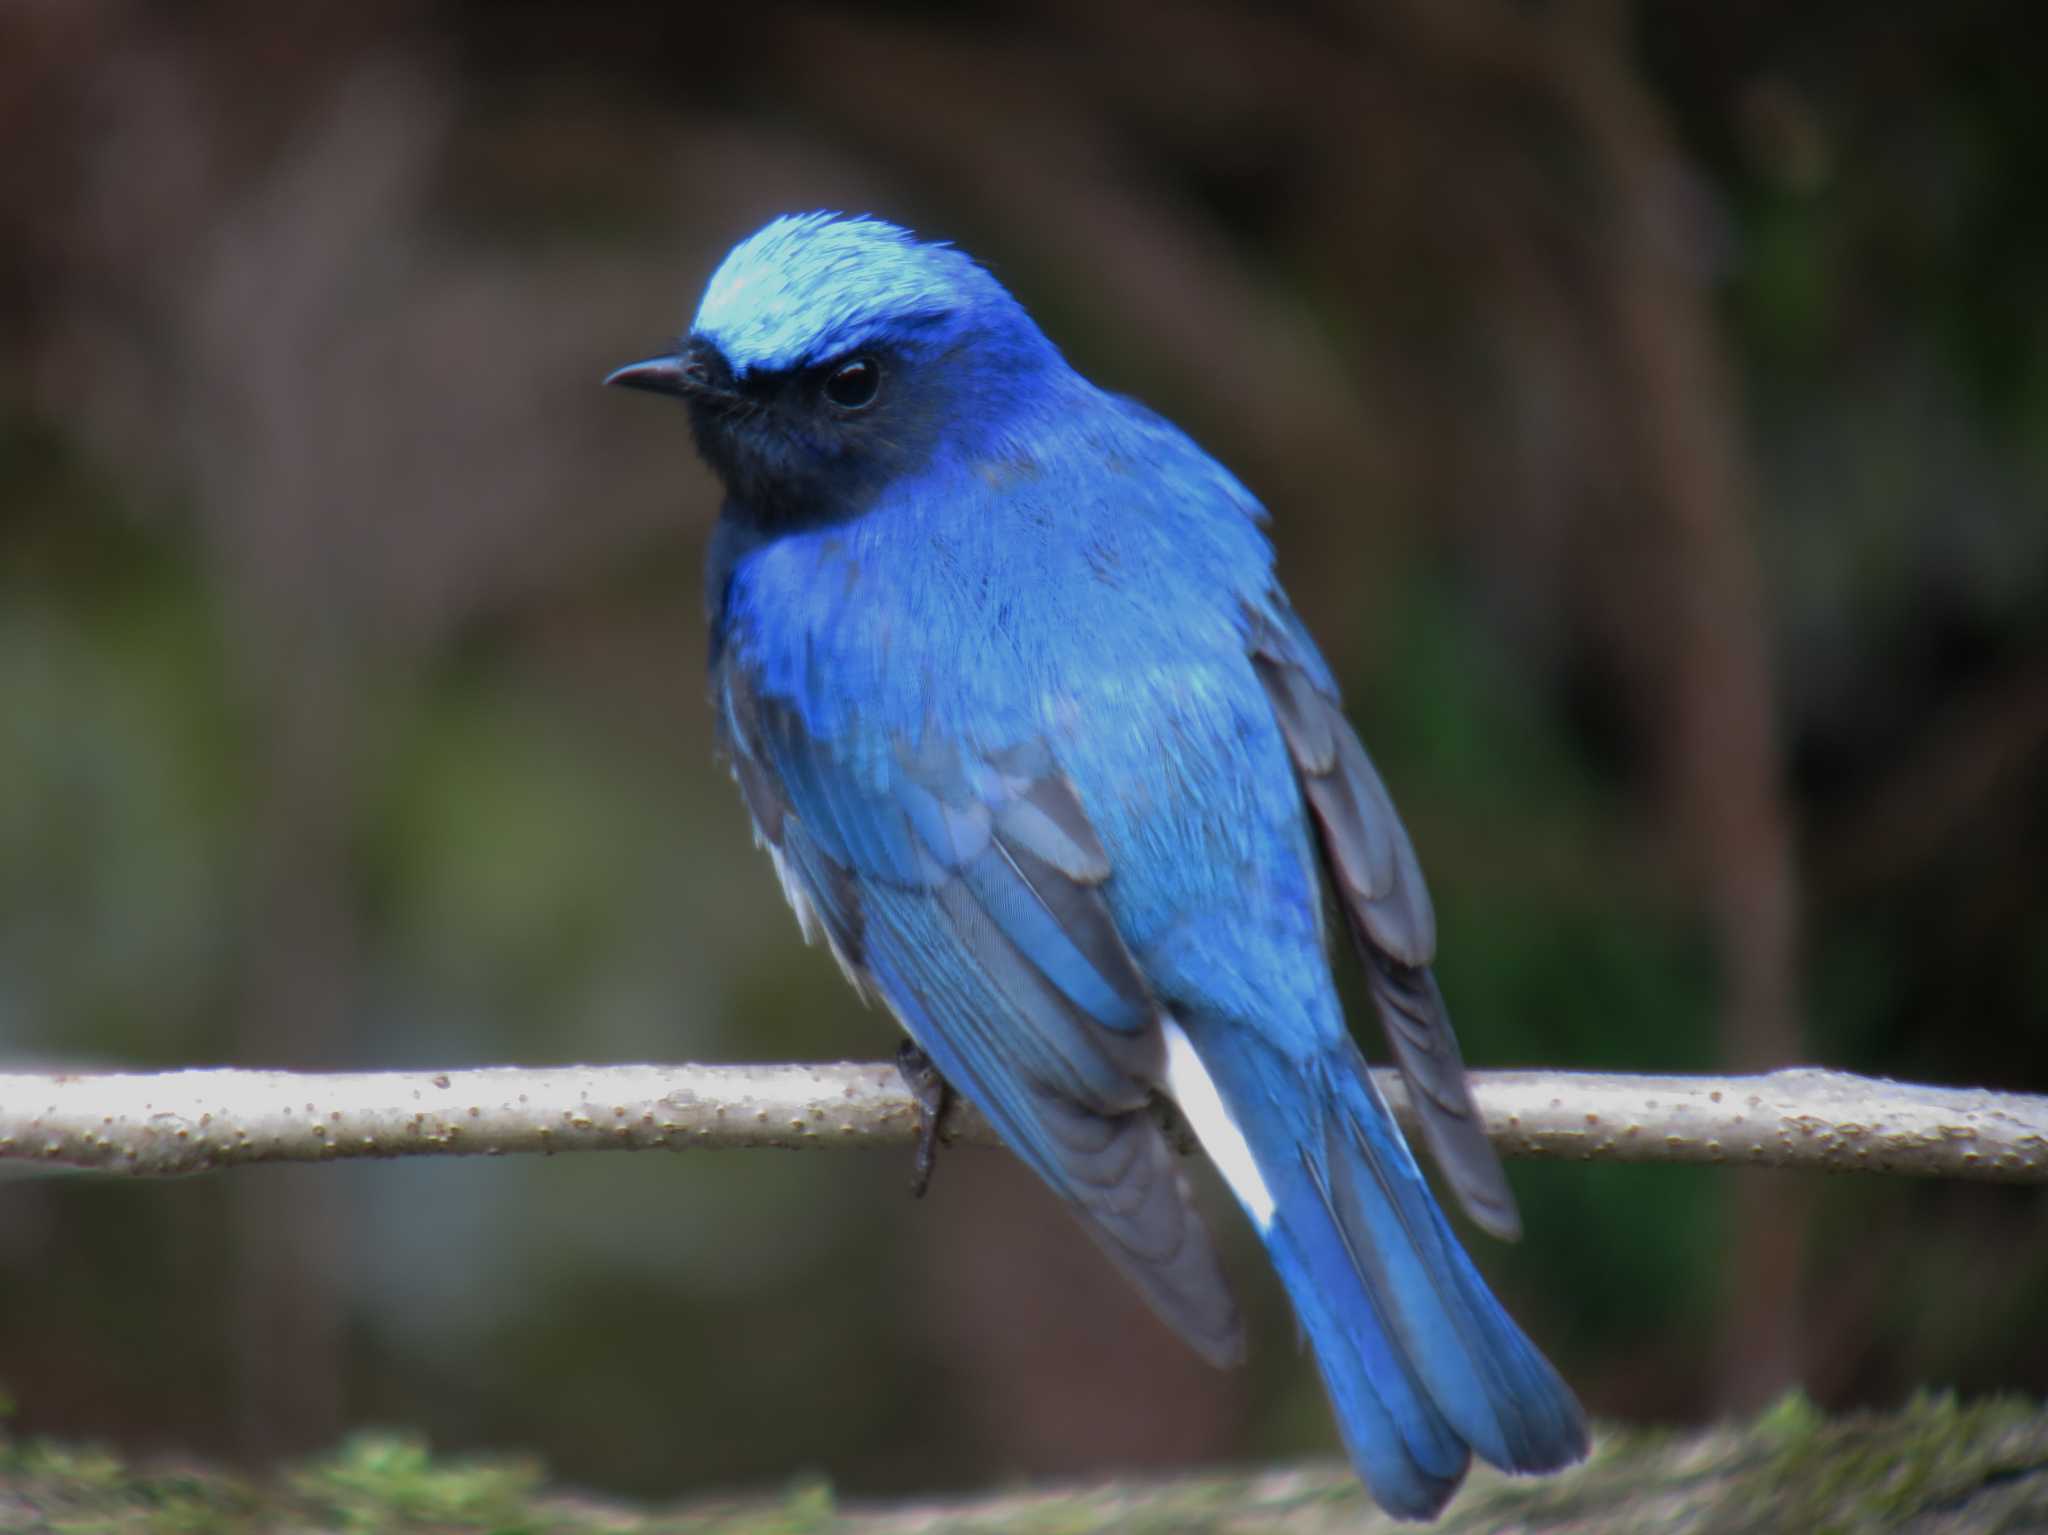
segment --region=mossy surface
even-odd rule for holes
[[[551,1487],[539,1463],[518,1457],[435,1457],[416,1438],[364,1433],[333,1451],[260,1480],[176,1462],[130,1465],[103,1451],[0,1436],[0,1532],[43,1535],[631,1535],[812,1535],[817,1532],[1013,1535],[1234,1535],[1394,1530],[1340,1465],[1008,1490],[982,1498],[886,1505],[841,1504],[823,1482],[801,1481],[780,1492],[642,1509]],[[2012,1398],[1961,1404],[1949,1396],[1923,1395],[1896,1412],[1827,1418],[1796,1394],[1748,1423],[1689,1433],[1607,1427],[1588,1465],[1561,1477],[1520,1482],[1477,1472],[1435,1529],[1465,1535],[1483,1531],[1578,1532],[1657,1530],[1663,1535],[1737,1535],[1788,1530],[1814,1535],[2048,1530],[2048,1409]]]

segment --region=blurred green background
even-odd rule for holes
[[[346,6],[41,0],[0,13],[0,1070],[238,1064],[310,1068],[883,1055],[895,1037],[798,938],[709,742],[698,568],[717,499],[677,413],[599,390],[602,373],[673,336],[722,250],[776,211],[869,209],[966,245],[1015,288],[1084,370],[1181,420],[1272,506],[1283,568],[1416,835],[1443,917],[1442,981],[1476,1064],[1671,1070],[1809,1062],[1943,1082],[2048,1090],[2048,136],[2028,7],[1393,0],[1389,5],[564,6],[383,0]],[[0,1376],[22,1429],[264,1460],[372,1421],[422,1427],[444,1446],[536,1449],[566,1478],[647,1495],[821,1471],[853,1492],[960,1486],[1002,1476],[1330,1451],[1334,1435],[1278,1294],[1233,1212],[1213,1204],[1256,1334],[1250,1367],[1221,1375],[1189,1356],[1007,1157],[958,1153],[914,1206],[904,1156],[749,1154],[257,1170],[161,1187],[53,1176],[0,1182]],[[1598,1413],[1694,1421],[1800,1381],[1826,1406],[1895,1401],[1913,1385],[2048,1389],[2048,1195],[2036,1190],[1557,1164],[1513,1169],[1531,1235],[1513,1251],[1473,1237],[1482,1266]]]

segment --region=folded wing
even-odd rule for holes
[[[1041,742],[978,755],[950,743],[819,739],[787,701],[759,695],[744,672],[728,662],[718,669],[723,722],[737,780],[806,928],[820,930],[851,975],[886,1002],[951,1083],[982,1108],[1008,1144],[1083,1216],[1085,1226],[1170,1324],[1211,1361],[1232,1362],[1243,1352],[1239,1317],[1169,1146],[1146,1106],[1163,1070],[1159,1007],[1118,932],[1100,890],[1110,866],[1080,804]]]

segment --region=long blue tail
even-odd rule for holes
[[[1584,1458],[1588,1443],[1583,1414],[1571,1391],[1496,1301],[1455,1239],[1349,1039],[1306,1061],[1283,1054],[1241,1024],[1183,1019],[1186,1035],[1244,1141],[1272,1204],[1261,1233],[1314,1351],[1346,1445],[1358,1472],[1380,1504],[1396,1516],[1427,1519],[1439,1511],[1461,1481],[1473,1452],[1508,1471],[1547,1472]],[[1256,1222],[1262,1212],[1236,1188]]]

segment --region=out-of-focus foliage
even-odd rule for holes
[[[882,1054],[894,1038],[797,938],[709,746],[697,566],[716,500],[677,415],[595,385],[683,323],[717,254],[774,211],[873,209],[989,260],[1087,371],[1180,419],[1269,501],[1284,569],[1416,834],[1443,917],[1443,981],[1474,1062],[1668,1070],[1800,1058],[1904,1076],[2048,1089],[2048,145],[2025,8],[1396,5],[1297,15],[1250,4],[931,8],[471,5],[267,6],[67,0],[0,16],[0,1064],[350,1066]],[[914,1207],[895,1158],[745,1156],[266,1171],[149,1189],[56,1178],[0,1183],[0,1377],[25,1429],[257,1456],[327,1444],[343,1424],[404,1423],[453,1446],[531,1446],[570,1479],[652,1494],[822,1470],[850,1491],[962,1485],[1005,1473],[1290,1454],[1331,1442],[1311,1370],[1232,1210],[1212,1199],[1257,1334],[1250,1368],[1220,1376],[1185,1355],[1032,1182],[1004,1158],[958,1154]],[[1517,1168],[1530,1238],[1479,1259],[1598,1412],[1698,1419],[1777,1371],[1831,1406],[1896,1400],[1914,1385],[2048,1389],[2048,1220],[2025,1191],[1779,1179],[1755,1199],[1707,1171]]]

